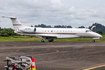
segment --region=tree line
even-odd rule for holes
[[[51,25],[39,24],[34,26],[36,27],[47,28],[72,28],[72,26],[68,25],[56,25],[53,27]]]
[[[6,37],[13,36],[20,36],[18,34],[14,33],[14,30],[10,28],[1,28],[0,26],[0,36]]]

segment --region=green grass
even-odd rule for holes
[[[56,39],[53,41],[64,42],[62,41],[71,42],[92,42],[93,38],[71,38],[67,39]],[[102,35],[104,36],[100,39],[94,41],[98,42],[105,42],[105,35]]]
[[[33,41],[33,42],[37,41],[41,41],[42,39],[43,38],[39,38],[27,36],[12,36],[8,37],[0,37],[0,42],[24,42]],[[70,38],[66,39],[54,39],[55,42],[90,42],[94,39],[90,38]],[[100,39],[95,41],[98,42],[105,42],[105,35],[103,35],[104,36]]]
[[[40,41],[42,39],[39,38],[26,36],[12,36],[14,37],[11,36],[9,37],[0,37],[0,41],[7,42],[22,42],[35,41]]]

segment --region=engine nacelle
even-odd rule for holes
[[[15,31],[19,32],[23,32],[34,33],[36,30],[36,28],[30,27],[22,27],[24,28],[19,28]]]

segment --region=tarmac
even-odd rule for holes
[[[7,56],[15,57],[20,56],[31,56],[35,57],[36,69],[37,70],[105,70],[105,42],[94,42],[96,43],[88,42],[48,42],[44,43],[40,42],[0,42],[0,70],[5,70],[4,67],[6,65],[6,61],[5,63],[4,61]]]

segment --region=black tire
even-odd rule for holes
[[[51,42],[54,40],[52,39],[50,40],[48,41]]]
[[[95,41],[96,40],[93,40],[93,44]]]
[[[41,42],[46,42],[43,40],[41,40]]]

